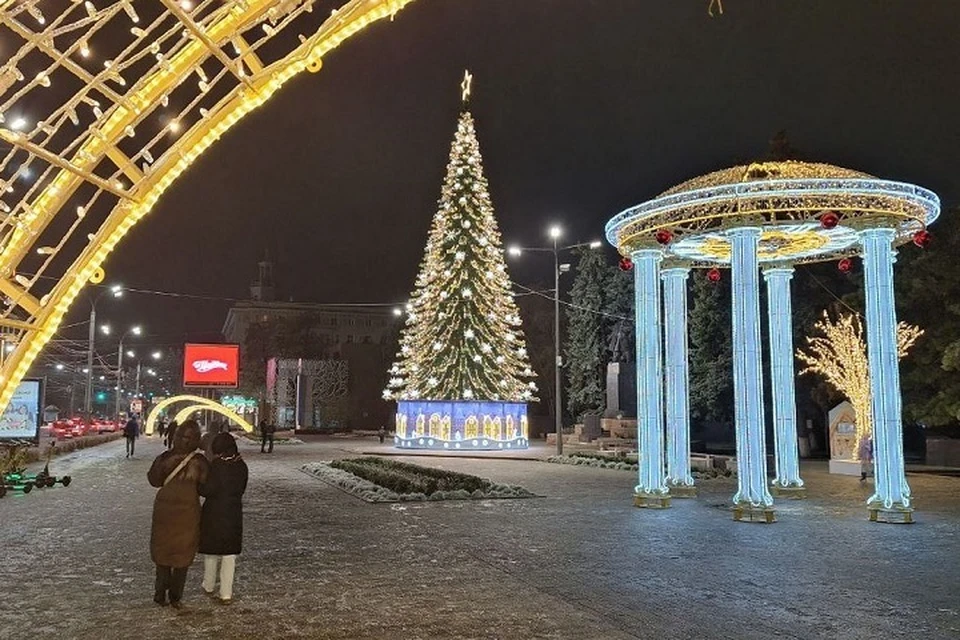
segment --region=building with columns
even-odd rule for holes
[[[871,520],[909,522],[912,518],[911,496],[904,471],[893,274],[896,246],[912,241],[922,246],[928,241],[926,227],[937,219],[941,208],[936,194],[914,185],[886,180],[828,164],[785,161],[738,166],[694,178],[615,216],[606,227],[607,240],[633,261],[635,271],[639,465],[635,504],[642,507],[669,507],[671,497],[693,495],[689,466],[689,431],[686,290],[690,269],[729,269],[732,285],[734,407],[739,487],[733,498],[735,519],[774,522],[774,495],[802,496],[804,484],[799,472],[790,283],[796,264],[862,257],[864,261],[868,358],[870,367],[876,491],[867,502]],[[772,482],[767,479],[760,295],[761,273],[768,293],[769,343],[776,474]]]

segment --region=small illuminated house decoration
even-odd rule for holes
[[[686,340],[685,285],[691,267],[730,268],[733,293],[733,353],[738,489],[733,498],[734,519],[774,521],[773,498],[767,479],[760,325],[760,269],[767,286],[776,472],[772,487],[775,493],[802,493],[797,447],[790,286],[795,264],[862,257],[865,272],[867,350],[870,382],[876,488],[867,505],[872,520],[910,522],[912,517],[911,497],[904,470],[893,270],[896,247],[911,241],[922,247],[930,241],[926,229],[940,214],[940,201],[933,192],[911,184],[878,179],[863,173],[826,164],[785,161],[733,167],[689,180],[648,201],[621,212],[606,225],[607,240],[634,263],[636,296],[639,468],[634,504],[647,507],[669,507],[672,487],[693,484],[689,474],[689,426]],[[662,348],[662,322],[666,321],[666,349]]]
[[[442,192],[413,294],[406,308],[406,323],[400,339],[400,351],[390,373],[384,398],[397,401],[395,444],[401,448],[424,448],[458,450],[496,450],[528,447],[526,401],[533,400],[536,390],[516,304],[513,299],[500,236],[483,171],[472,115],[464,108],[454,138]],[[468,99],[471,76],[465,75],[463,87],[464,102]]]

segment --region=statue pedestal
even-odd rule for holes
[[[614,362],[607,364],[606,385],[606,408],[603,415],[604,418],[635,417],[637,405],[636,388],[636,368],[634,363],[626,363]]]

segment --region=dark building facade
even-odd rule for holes
[[[389,424],[391,408],[382,398],[387,372],[396,347],[396,339],[401,322],[389,307],[375,306],[370,307],[298,302],[279,302],[275,300],[275,288],[270,261],[259,262],[259,277],[251,286],[251,300],[237,303],[228,310],[222,332],[226,341],[241,344],[241,389],[244,394],[257,398],[266,405],[268,394],[267,368],[270,360],[343,361],[347,369],[347,392],[335,417],[318,417],[313,425],[313,416],[301,419],[301,424],[318,430],[349,429],[373,429]],[[274,416],[270,407],[264,406],[265,415],[273,415],[280,425],[290,422],[289,411]],[[342,371],[342,366],[329,369]]]

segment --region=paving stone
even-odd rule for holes
[[[244,447],[252,478],[245,499],[245,536],[232,607],[222,607],[202,596],[200,558],[190,570],[183,611],[152,604],[153,569],[147,547],[154,490],[146,483],[146,470],[161,447],[156,439],[144,438],[133,461],[124,459],[122,443],[112,443],[54,460],[54,473],[74,475],[74,484],[0,500],[0,637],[121,638],[436,638],[658,638],[818,638],[960,638],[960,609],[955,591],[960,573],[960,478],[909,476],[917,501],[917,524],[906,526],[869,524],[863,503],[871,490],[852,478],[827,475],[825,464],[804,464],[809,500],[778,502],[776,525],[734,523],[728,510],[735,485],[731,480],[703,482],[696,500],[675,500],[670,510],[652,511],[632,507],[634,473],[521,459],[418,457],[413,462],[480,475],[530,489],[542,498],[369,505],[297,470],[304,462],[356,455],[359,450],[379,450],[379,445],[345,439],[316,439],[303,445],[279,447],[270,456]],[[527,458],[545,457],[550,451],[534,449]]]

